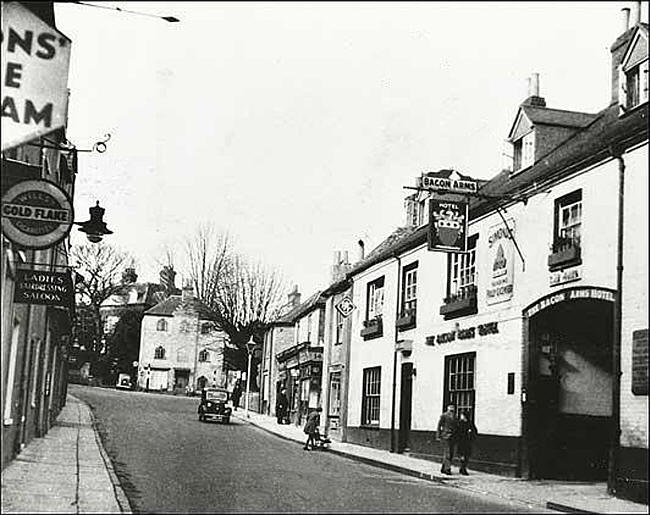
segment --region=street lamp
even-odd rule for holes
[[[248,352],[248,365],[246,381],[246,390],[245,413],[247,418],[249,418],[249,414],[248,412],[249,408],[250,380],[251,368],[252,354],[256,344],[251,334],[250,340],[246,343],[246,347]]]
[[[101,241],[104,235],[112,234],[114,232],[107,228],[106,224],[103,220],[103,216],[105,212],[105,209],[99,206],[99,201],[96,201],[96,206],[89,208],[90,216],[90,220],[83,222],[75,222],[73,223],[80,226],[79,231],[86,233],[88,240],[93,243],[97,243]]]

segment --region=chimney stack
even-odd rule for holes
[[[298,285],[294,285],[294,289],[288,295],[288,303],[289,303],[291,307],[295,307],[299,305],[300,303],[301,295],[298,290]]]
[[[135,268],[131,267],[127,268],[126,267],[122,274],[122,283],[124,284],[128,284],[135,283],[137,280],[138,276],[135,270]]]
[[[528,96],[521,105],[527,105],[541,107],[546,107],[546,103],[544,98],[539,96],[540,92],[539,81],[539,73],[532,73],[528,79]]]
[[[348,261],[348,251],[334,251],[334,262],[331,268],[331,278],[332,282],[336,282],[343,278],[344,275],[351,267]]]
[[[161,270],[159,274],[160,281],[160,285],[164,288],[165,292],[169,294],[176,290],[175,279],[176,273],[171,266],[164,266]]]
[[[621,11],[621,33],[623,33],[627,31],[629,27],[630,15],[630,8],[622,8]]]
[[[194,297],[194,289],[192,285],[190,280],[185,280],[182,287],[181,294],[182,302],[186,302]]]

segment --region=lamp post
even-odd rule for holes
[[[253,351],[256,344],[251,334],[250,340],[246,343],[246,347],[248,352],[248,364],[246,382],[246,391],[245,412],[246,418],[249,418],[249,404],[250,384],[251,364]]]

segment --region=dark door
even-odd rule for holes
[[[412,387],[413,363],[402,363],[401,381],[400,402],[400,418],[399,433],[398,452],[408,451],[410,447],[409,441],[411,425],[412,397]]]

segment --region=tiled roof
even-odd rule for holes
[[[107,300],[102,303],[102,308],[113,307],[119,307],[137,304],[153,305],[164,299],[165,295],[163,286],[155,283],[130,283],[122,286],[120,290],[112,295]],[[136,299],[132,299],[131,294],[134,290],[137,294]]]
[[[522,108],[526,115],[533,124],[558,125],[560,126],[582,128],[590,124],[598,115],[574,111],[554,109],[529,105],[523,105]]]
[[[320,304],[324,302],[321,291],[317,291],[305,301],[300,304],[284,315],[271,323],[278,324],[292,324],[304,314],[316,308]]]
[[[181,306],[182,300],[182,295],[173,295],[160,302],[145,312],[144,315],[172,316],[177,309]],[[198,311],[201,319],[215,321],[216,318],[209,308],[199,300],[195,298],[191,298],[187,301],[190,307]]]
[[[351,277],[356,273],[364,270],[392,256],[394,252],[410,242],[413,238],[423,231],[426,239],[426,226],[418,230],[414,226],[398,227],[383,241],[376,247],[361,261],[353,266],[351,270],[346,276]]]
[[[481,186],[479,192],[486,196],[500,197],[516,195],[534,185],[538,188],[547,181],[556,180],[575,171],[596,163],[610,156],[610,146],[627,148],[648,139],[648,104],[642,106],[619,118],[619,106],[614,104],[598,113],[587,127],[578,131],[529,168],[515,175],[508,171],[503,171]],[[420,245],[427,241],[427,225],[416,230],[412,228],[399,228],[367,256],[368,257],[353,267],[346,277],[350,277],[394,255]],[[471,198],[469,206],[470,221],[493,210],[498,200],[482,198]]]

